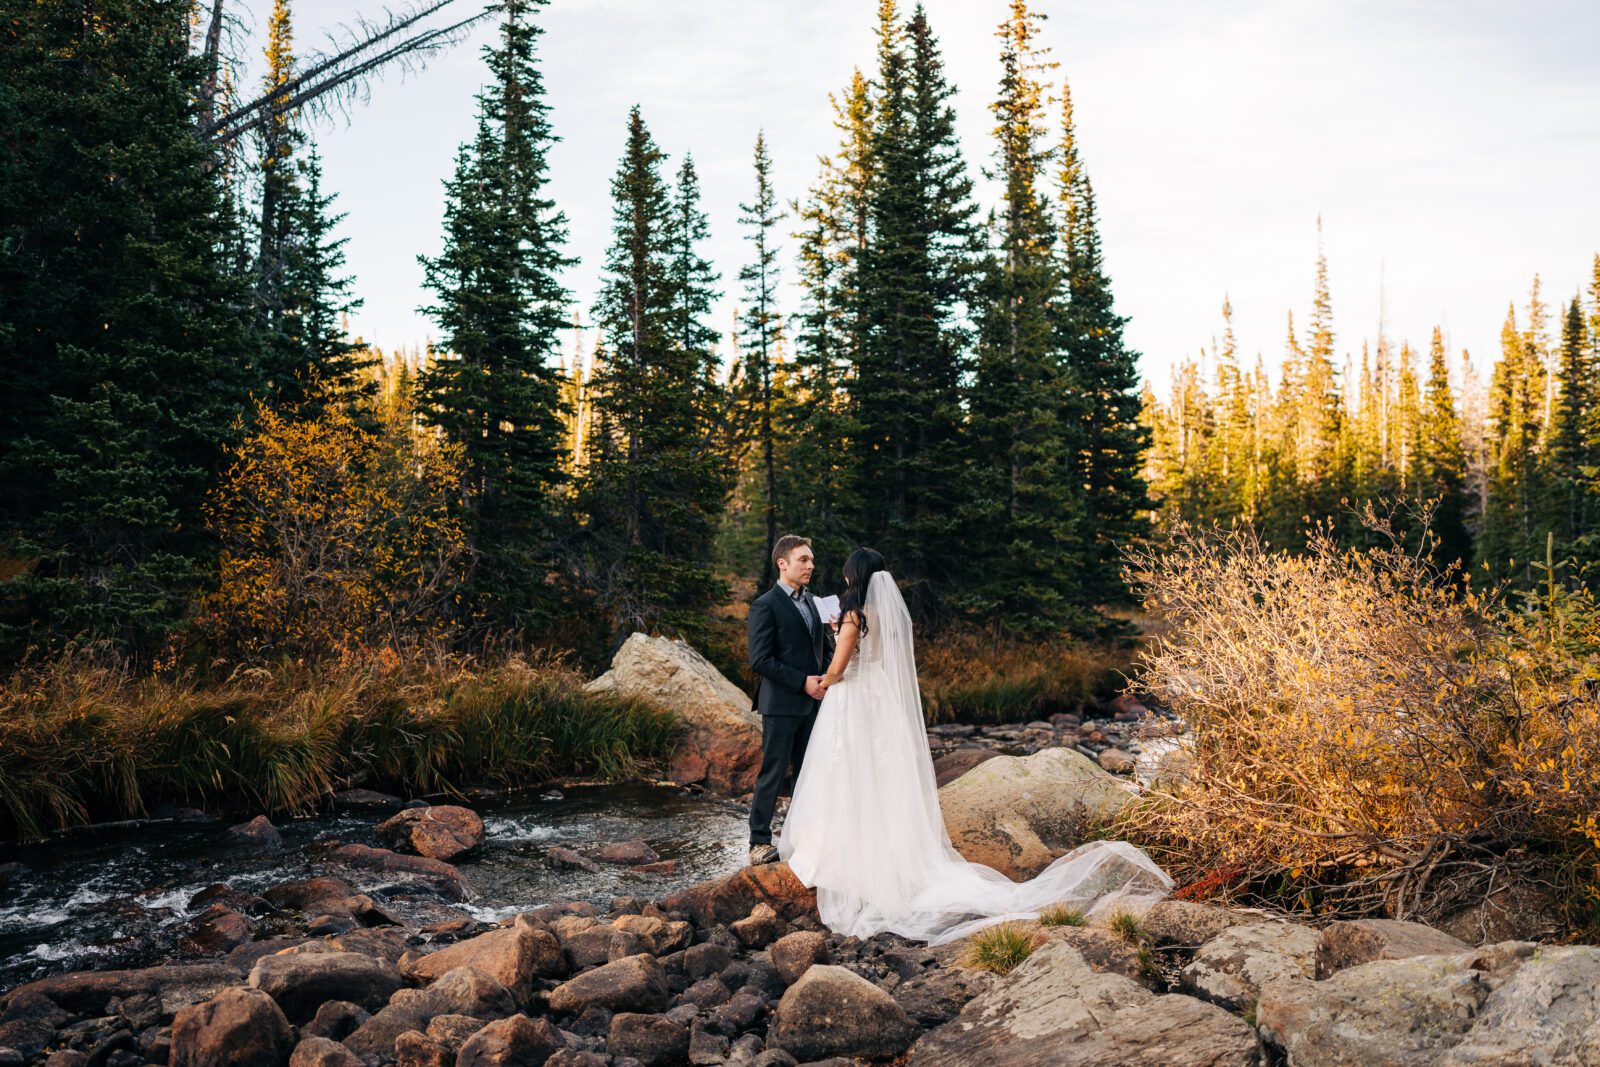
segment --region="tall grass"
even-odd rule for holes
[[[1040,642],[998,641],[976,634],[948,634],[918,646],[918,668],[927,720],[931,724],[952,722],[985,723],[1026,722],[1061,712],[1074,712],[1115,695],[1134,659],[1133,650],[1111,643],[1085,643],[1063,638]]]
[[[567,775],[626,776],[669,753],[677,727],[673,717],[644,703],[583,693],[583,676],[552,662],[531,665],[516,658],[477,668],[434,659],[323,668],[254,669],[220,682],[132,674],[119,665],[82,652],[16,674],[0,685],[0,838],[31,837],[90,820],[140,817],[158,803],[175,802],[229,812],[305,812],[342,784],[356,779],[410,794],[452,792],[469,783],[529,784]]]

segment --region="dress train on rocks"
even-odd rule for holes
[[[891,574],[882,570],[872,576],[863,609],[868,626],[841,680],[829,688],[821,704],[778,844],[779,853],[805,885],[816,888],[821,921],[836,933],[866,937],[885,931],[938,945],[999,921],[1034,917],[1057,903],[1092,915],[1160,900],[1175,884],[1143,851],[1124,841],[1091,841],[1061,856],[1033,878],[1018,884],[992,868],[965,860],[952,846],[941,813],[916,675],[910,616]]]

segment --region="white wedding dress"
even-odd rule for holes
[[[893,576],[882,570],[871,577],[863,610],[868,627],[840,681],[829,688],[820,706],[778,844],[779,853],[805,885],[816,888],[821,921],[835,933],[865,937],[884,931],[936,944],[962,937],[984,926],[1009,919],[1030,918],[1057,902],[1091,915],[1157,901],[1169,893],[1174,882],[1138,848],[1123,841],[1092,841],[1062,855],[1032,879],[1018,884],[990,867],[965,861],[953,848],[942,818],[916,674],[911,619]]]

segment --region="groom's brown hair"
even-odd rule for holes
[[[775,542],[772,554],[772,560],[775,568],[780,560],[784,559],[793,551],[802,545],[809,546],[811,543],[809,538],[791,534],[782,536]]]

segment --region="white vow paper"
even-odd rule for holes
[[[823,623],[831,623],[832,619],[839,613],[839,598],[833,595],[822,597],[813,597],[813,602]]]

